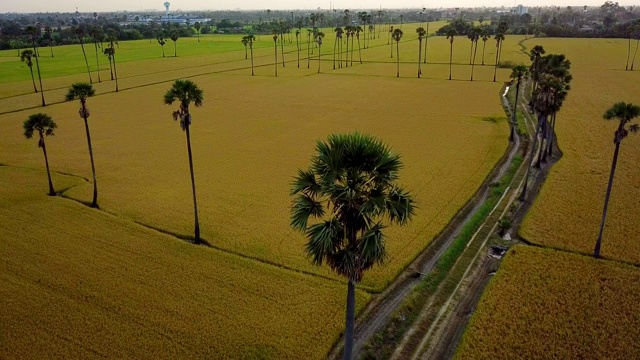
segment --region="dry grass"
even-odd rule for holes
[[[626,41],[618,39],[540,39],[525,43],[530,47],[537,44],[543,45],[548,53],[564,53],[573,62],[572,71],[574,79],[567,101],[558,116],[556,130],[564,157],[552,168],[548,178],[522,227],[522,235],[531,241],[548,246],[588,253],[592,253],[598,233],[614,148],[613,135],[618,124],[602,120],[603,113],[616,102],[622,101],[640,104],[640,71],[623,71],[626,58]],[[636,168],[640,160],[640,137],[632,134],[622,142],[603,241],[602,256],[640,264],[640,246],[636,234],[640,233],[640,174]]]
[[[322,359],[343,328],[346,286],[340,283],[300,274],[213,250],[189,245],[173,238],[89,208],[67,199],[46,196],[46,175],[41,171],[0,166],[0,183],[15,185],[0,187],[0,328],[0,358],[181,358]],[[70,185],[82,182],[70,177],[54,176],[55,185]],[[358,307],[362,307],[369,296],[358,291]]]
[[[637,305],[640,300],[640,270],[635,267],[608,261],[600,261],[580,255],[533,247],[517,246],[509,252],[496,275],[487,288],[467,329],[455,359],[635,359],[640,353],[640,318]]]

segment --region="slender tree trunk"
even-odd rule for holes
[[[399,77],[399,41],[396,41],[397,49],[396,53],[397,67],[397,77]]]
[[[337,36],[334,43],[333,64],[333,68],[335,71],[336,67],[336,51],[339,38]]]
[[[161,46],[162,50],[163,58],[165,57],[164,46],[163,45]]]
[[[82,40],[80,40],[81,47],[84,57],[86,65],[86,66],[90,80],[91,85],[93,83],[92,80],[91,73],[89,67],[87,58],[84,47]]]
[[[538,150],[538,155],[537,160],[534,166],[535,168],[540,169],[541,167],[543,153],[545,152],[544,149],[545,140],[547,132],[548,124],[548,120],[546,116],[545,115],[543,122],[541,123],[540,138],[540,146]]]
[[[275,51],[275,75],[277,78],[278,74],[277,70],[278,68],[278,60],[277,53],[278,55],[277,49],[278,49],[277,45],[277,41],[274,41]]]
[[[477,41],[475,41],[475,49],[473,53],[471,77],[471,81],[473,81],[474,69],[476,61],[477,47]]]
[[[353,66],[353,61],[354,45],[354,35],[352,35],[351,38],[351,61],[350,65]]]
[[[285,39],[284,38],[282,34],[281,41],[281,52],[282,62],[282,66],[285,67],[285,66],[284,49],[284,47],[283,49]]]
[[[422,57],[421,59],[422,51],[422,37],[419,37],[419,49],[418,68],[418,73],[417,77],[420,78],[421,72],[421,65]]]
[[[174,57],[177,57],[177,41],[174,41]]]
[[[499,58],[499,42],[496,47],[496,58],[494,68],[494,73],[493,82],[497,81],[496,80],[497,70]]]
[[[391,53],[391,58],[393,58],[393,44],[390,45]]]
[[[532,167],[534,155],[535,155],[538,137],[540,133],[541,123],[541,116],[538,116],[538,123],[535,135],[534,137],[534,141],[530,150],[529,158],[529,162],[526,173],[524,178],[524,182],[523,189],[518,199],[523,202],[526,200],[526,194],[528,186],[528,180],[530,171]]]
[[[485,63],[485,58],[484,54],[485,56],[486,41],[483,41],[483,45],[482,60],[482,64],[484,67]]]
[[[248,59],[248,52],[246,44],[245,47],[245,60]]]
[[[44,97],[44,93],[42,84],[41,71],[40,73],[39,61],[38,57],[35,57],[37,70],[38,76],[39,78],[40,90],[42,105],[43,107],[46,106],[45,100]],[[34,52],[36,48],[35,41],[33,43]]]
[[[607,189],[605,198],[605,202],[603,212],[599,234],[596,243],[594,251],[594,257],[599,259],[603,234],[607,212],[615,173],[620,146],[620,141],[617,141],[616,144],[611,170]]]
[[[253,50],[252,46],[250,46],[251,60],[251,73],[253,77],[254,75],[254,63]]]
[[[297,67],[300,68],[300,50],[299,39],[299,35],[296,35],[296,39],[297,57]],[[335,60],[334,62],[334,69],[335,67]]]
[[[627,60],[625,68],[625,71],[628,70],[629,64],[630,55],[631,43],[631,37],[629,34],[628,41],[628,49]]]
[[[37,93],[38,93],[38,91],[36,85],[34,76],[32,66],[29,66],[32,79],[33,86],[34,88],[34,92]]]
[[[521,77],[518,77],[515,99],[513,109],[512,119],[512,123],[509,141],[514,143],[515,139],[515,130],[517,126],[517,118],[518,100],[521,81]]]
[[[637,52],[640,45],[640,37],[637,41],[636,46],[631,64],[631,66],[630,70],[633,71],[634,69],[634,65]]]
[[[549,135],[547,143],[547,156],[552,157],[553,155],[553,145],[555,133],[556,114],[555,112],[552,116],[551,122],[549,130]]]
[[[310,68],[310,52],[311,48],[310,41],[310,34],[308,34],[308,40],[307,45],[308,45],[307,49],[308,55],[307,59],[308,61],[308,68]]]
[[[50,44],[51,57],[53,58],[54,57],[53,46]]]
[[[93,208],[99,208],[98,203],[98,199],[97,184],[95,168],[91,139],[86,112],[86,107],[85,100],[81,100],[82,107],[86,133],[88,144],[89,151],[92,170],[93,182],[93,198],[91,206]]]
[[[357,39],[358,43],[359,57],[360,64],[362,64],[361,50],[360,45],[359,36]],[[366,43],[366,37],[365,39],[365,45]]]
[[[450,67],[449,80],[453,79],[452,78],[452,44],[453,44],[451,41],[450,46]]]
[[[42,143],[42,147],[44,155],[48,179],[49,191],[49,196],[56,196],[55,191],[53,186],[49,167],[48,158],[46,150],[46,146],[43,134],[41,132],[40,134],[40,138]]]
[[[97,70],[99,84],[101,82],[100,73],[100,69],[98,53],[98,47],[97,42],[94,42],[95,48],[95,52],[96,58]]]
[[[190,136],[190,126],[189,121],[185,121],[185,128],[187,140],[188,154],[190,171],[192,187],[194,208],[194,230],[195,236],[194,241],[195,245],[200,243],[200,228],[199,224],[198,215],[196,195],[196,189],[194,175],[192,155]],[[187,111],[187,116],[191,117],[190,116]]]
[[[347,303],[346,316],[345,345],[344,350],[344,360],[352,360],[353,358],[352,352],[353,352],[354,337],[355,319],[355,285],[353,281],[349,280],[348,284]]]
[[[110,56],[108,57],[110,68],[110,73],[111,79],[113,82],[114,78],[113,73],[112,60]]]
[[[119,90],[118,81],[117,70],[116,65],[115,52],[114,53],[112,56],[113,65],[115,80],[116,84],[116,88],[115,91],[118,92]]]
[[[424,56],[424,64],[427,64],[427,52],[429,33],[429,22],[427,22],[426,35],[425,39]]]
[[[470,53],[470,60],[469,65],[472,65],[473,49],[473,47],[474,41],[471,42]]]
[[[318,75],[320,73],[321,61],[321,46],[322,45],[318,44],[318,73],[317,71]]]

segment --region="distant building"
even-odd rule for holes
[[[518,6],[514,9],[516,14],[518,15],[522,15],[528,13],[528,8],[522,5],[516,5]]]

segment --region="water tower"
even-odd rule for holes
[[[169,14],[169,10],[170,4],[169,2],[165,2],[164,5],[166,9],[166,15],[168,18]]]

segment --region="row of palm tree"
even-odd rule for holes
[[[161,31],[156,34],[156,39],[159,45],[161,46],[162,50],[162,56],[165,57],[164,45],[165,45],[167,41],[167,37],[173,41],[174,45],[174,57],[177,57],[177,41],[179,38],[179,34],[178,30],[173,30],[168,33],[164,31]],[[198,36],[198,40],[199,42],[199,38]]]

